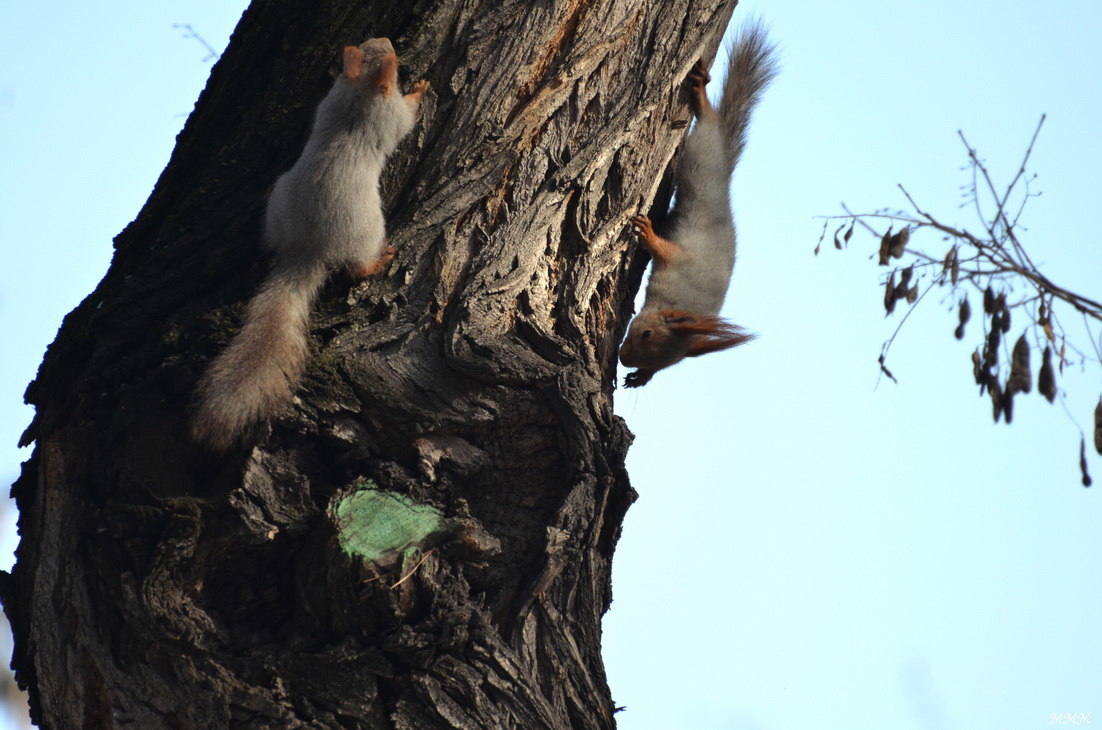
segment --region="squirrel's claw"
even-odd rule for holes
[[[689,80],[692,82],[694,87],[698,84],[705,85],[711,81],[710,75],[703,58],[700,58],[694,65],[688,75]]]
[[[640,387],[646,384],[652,378],[656,371],[651,370],[638,369],[625,375],[624,383],[625,387],[630,388]]]
[[[641,215],[631,217],[630,222],[634,228],[634,232],[641,242],[646,243],[652,240],[656,237],[654,232],[652,223],[648,216]]]

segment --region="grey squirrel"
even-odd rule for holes
[[[638,215],[630,219],[642,246],[652,255],[653,263],[643,306],[631,323],[619,353],[621,364],[638,369],[625,377],[625,387],[644,386],[657,371],[671,366],[684,359],[734,347],[751,339],[753,335],[717,316],[723,302],[735,261],[736,238],[728,194],[730,179],[745,145],[746,133],[752,110],[777,71],[774,49],[760,25],[746,27],[730,50],[728,66],[718,111],[709,102],[705,88],[710,79],[703,61],[698,61],[688,76],[696,125],[686,140],[676,176],[676,200],[670,219],[668,238],[656,235],[648,216]]]
[[[251,425],[271,417],[288,404],[304,370],[308,351],[306,330],[314,299],[331,270],[343,267],[359,279],[382,271],[394,256],[394,249],[387,244],[378,182],[386,160],[416,123],[422,94],[430,87],[427,81],[416,81],[411,92],[403,97],[397,90],[398,59],[388,38],[376,38],[343,50],[343,72],[317,109],[313,127],[302,154],[291,169],[277,179],[266,205],[264,243],[275,255],[272,272],[249,303],[243,325],[233,342],[214,360],[198,383],[190,418],[190,432],[195,442],[220,452],[236,444]]]

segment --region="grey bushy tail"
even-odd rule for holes
[[[242,328],[227,348],[215,359],[198,384],[191,421],[192,438],[219,452],[233,447],[249,426],[273,416],[289,403],[304,369],[308,351],[306,332],[312,304],[327,275],[326,267],[320,263],[306,268],[277,268],[249,303]]]
[[[728,48],[729,58],[719,106],[719,113],[725,139],[729,168],[732,172],[738,163],[746,143],[746,137],[752,111],[760,99],[762,93],[778,73],[775,45],[768,40],[765,28],[758,22],[743,26],[738,36]]]

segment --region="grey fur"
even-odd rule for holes
[[[730,180],[744,148],[751,114],[765,88],[777,73],[773,47],[767,40],[765,30],[756,24],[743,29],[739,37],[729,48],[729,59],[719,107],[716,114],[703,114],[688,137],[681,155],[676,180],[676,199],[668,230],[668,238],[684,250],[676,265],[652,269],[643,310],[682,310],[704,315],[716,315],[722,306],[735,262],[736,237],[729,197]]]

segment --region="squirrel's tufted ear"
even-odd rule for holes
[[[717,333],[711,336],[699,337],[690,345],[687,357],[695,357],[732,348],[743,344],[753,339],[754,335],[745,332],[735,325],[728,325],[732,332]]]
[[[685,356],[694,357],[731,348],[745,343],[755,337],[738,326],[716,316],[705,316],[677,310],[667,310],[660,313],[672,332],[679,335],[693,336]]]
[[[342,79],[349,81],[353,81],[359,78],[363,74],[364,57],[363,52],[356,46],[345,46],[343,53],[343,70]]]
[[[676,310],[663,310],[659,314],[666,325],[675,330],[688,331],[700,324],[702,317],[693,313]]]

